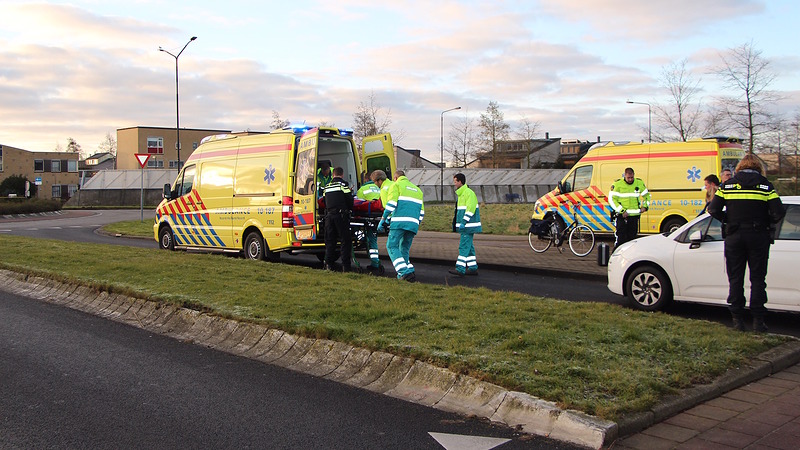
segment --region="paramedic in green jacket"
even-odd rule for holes
[[[639,232],[639,223],[640,215],[648,210],[651,197],[643,181],[635,177],[634,170],[629,167],[624,170],[624,177],[615,181],[608,194],[608,202],[616,216],[615,223],[616,228],[614,249],[627,242],[636,238]]]
[[[387,241],[387,251],[399,278],[411,282],[416,281],[414,268],[409,259],[411,245],[414,238],[424,217],[423,193],[421,189],[409,181],[403,170],[396,170],[395,175],[395,180],[390,189],[383,216],[378,226],[378,231],[384,229],[387,222],[391,222]]]
[[[321,161],[318,168],[316,178],[318,197],[324,197],[324,188],[332,181],[333,177],[330,163],[327,161]]]
[[[377,236],[376,230],[366,227],[365,228],[365,239],[366,237],[368,251],[371,263],[368,269],[371,273],[378,273],[381,266],[379,258],[379,254]],[[363,200],[370,201],[382,198],[381,197],[381,188],[376,185],[371,179],[367,179],[357,192],[356,197]]]
[[[379,187],[380,191],[380,197],[382,205],[385,208],[388,203],[388,195],[391,188],[394,182],[387,178],[387,174],[382,170],[376,170],[371,173],[370,177],[373,182]]]
[[[460,277],[467,275],[478,275],[478,267],[476,258],[473,238],[475,233],[482,233],[479,208],[476,194],[466,184],[466,179],[464,173],[457,173],[454,177],[454,184],[458,198],[455,222],[456,229],[460,234],[459,253],[455,268],[448,271],[450,273]]]

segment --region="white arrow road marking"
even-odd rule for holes
[[[441,446],[447,450],[488,450],[493,449],[510,441],[510,439],[475,436],[462,435],[442,433],[428,432]]]

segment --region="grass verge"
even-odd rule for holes
[[[223,316],[260,323],[291,332],[409,356],[558,403],[561,407],[576,409],[610,420],[651,408],[661,397],[699,383],[706,383],[753,356],[786,340],[778,336],[736,333],[719,324],[639,312],[608,304],[566,302],[509,292],[407,283],[393,279],[354,274],[334,274],[308,268],[207,255],[7,236],[0,236],[0,268],[47,276],[144,298],[210,311]]]

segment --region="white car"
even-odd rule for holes
[[[619,246],[610,257],[608,267],[608,289],[617,294],[627,296],[634,307],[646,311],[660,310],[673,300],[727,306],[728,284],[724,258],[724,245],[720,222],[704,213],[671,233],[650,236],[637,239]],[[787,214],[778,226],[775,242],[770,249],[766,282],[768,299],[767,308],[774,311],[800,312],[800,217],[800,196],[781,197]],[[749,299],[749,270],[745,276],[745,296]]]

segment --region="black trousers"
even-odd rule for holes
[[[745,269],[749,266],[750,274],[750,309],[753,317],[763,317],[767,310],[765,306],[767,302],[766,283],[766,278],[771,237],[768,231],[763,229],[741,228],[725,238],[725,245],[724,252],[729,283],[729,294],[727,300],[730,312],[734,315],[741,315],[745,309],[744,283]]]
[[[638,236],[639,230],[639,216],[629,216],[623,219],[622,215],[616,215],[615,224],[616,229],[615,234],[615,240],[614,249],[626,242],[633,240]]]
[[[338,212],[336,213],[328,213],[325,217],[325,262],[332,267],[337,258],[336,257],[337,241],[341,240],[341,253],[342,265],[345,270],[351,268],[352,240],[350,229],[350,217],[348,213],[344,212]]]

